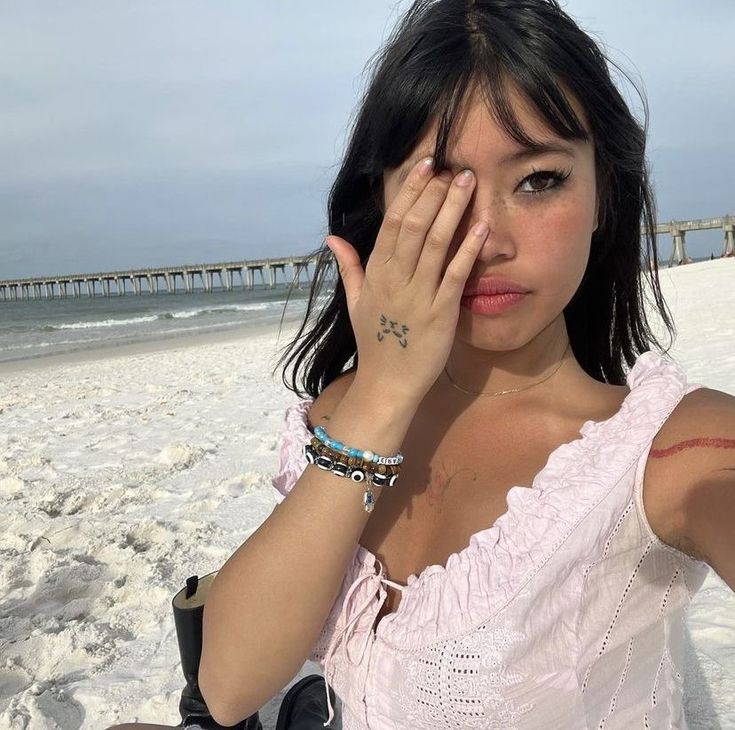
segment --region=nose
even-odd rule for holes
[[[516,254],[510,223],[510,212],[506,204],[499,196],[487,191],[480,190],[478,186],[474,193],[456,230],[453,244],[458,248],[469,235],[471,230],[478,222],[483,221],[489,225],[489,231],[478,257],[488,261],[496,256],[511,258]]]

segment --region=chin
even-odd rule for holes
[[[522,339],[518,326],[497,320],[493,321],[486,317],[478,316],[465,310],[460,316],[455,335],[455,340],[478,349],[492,351],[511,351],[522,347],[525,343]]]

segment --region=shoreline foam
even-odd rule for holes
[[[257,323],[232,327],[226,329],[193,333],[186,333],[164,337],[152,337],[142,340],[117,344],[112,342],[102,345],[66,352],[47,354],[9,360],[0,361],[0,376],[16,374],[29,371],[98,360],[167,351],[204,345],[225,343],[244,340],[277,334],[278,325],[271,322],[257,322]],[[287,332],[302,316],[284,317],[283,332]]]

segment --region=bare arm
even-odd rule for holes
[[[200,687],[211,714],[220,724],[231,725],[254,713],[289,682],[308,657],[337,596],[354,551],[370,515],[361,503],[365,487],[309,464],[284,501],[224,564],[210,590],[204,610],[202,656],[199,674]],[[324,424],[330,436],[348,444],[389,455],[399,451],[419,404],[405,402],[374,386],[354,381]],[[383,489],[400,488],[400,477],[396,487],[372,488],[377,502]],[[318,412],[318,404],[335,382],[312,405],[312,413]]]
[[[455,339],[462,291],[489,230],[475,225],[443,271],[454,233],[472,196],[473,175],[435,175],[433,158],[417,163],[387,210],[370,257],[372,265],[363,269],[360,254],[347,240],[331,235],[328,239],[339,266],[362,372],[371,374],[367,381],[357,376],[330,419],[329,435],[343,442],[389,455],[399,449],[422,400],[442,371]],[[354,551],[371,513],[364,511],[361,490],[343,478],[309,464],[285,500],[223,566],[214,581],[204,609],[202,661],[199,674],[200,686],[211,713],[222,724],[231,725],[255,712],[293,677],[309,654],[335,600]],[[414,339],[409,350],[406,332]]]
[[[651,507],[651,527],[664,542],[694,558],[708,563],[731,589],[735,590],[735,455],[735,397],[716,390],[700,388],[687,395],[672,417],[671,437],[666,441],[666,448],[652,449],[648,458],[668,462],[666,477],[648,497]]]

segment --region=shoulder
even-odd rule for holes
[[[732,484],[731,494],[735,495],[735,397],[721,391],[707,388],[699,388],[685,395],[654,438],[646,467],[644,502],[648,520],[657,536],[664,542],[697,559],[706,560],[706,550],[701,537],[702,523],[708,519],[708,508],[701,504],[706,485],[718,481]],[[716,500],[709,509],[717,509]]]
[[[698,388],[685,395],[656,436],[650,457],[665,460],[672,464],[678,460],[679,468],[683,466],[688,483],[695,483],[703,476],[727,466],[733,466],[734,450],[732,440],[735,436],[735,396],[714,389]]]
[[[313,401],[306,411],[306,427],[313,434],[315,427],[321,425],[328,429],[329,417],[339,404],[354,379],[355,370],[337,376]],[[294,472],[293,463],[288,455],[296,443],[295,439],[286,432],[282,440],[281,463],[280,470],[272,484],[283,497],[278,498],[274,508],[274,512],[279,509],[281,502],[294,485],[300,474]],[[299,434],[301,435],[304,414],[299,407],[298,415],[299,423]],[[304,444],[300,442],[298,446],[300,452]],[[284,424],[288,426],[288,418]]]
[[[327,429],[327,424],[332,413],[337,407],[350,387],[356,374],[356,369],[342,374],[341,374],[325,387],[312,404],[307,415],[307,425],[312,432],[315,426],[322,424]]]

